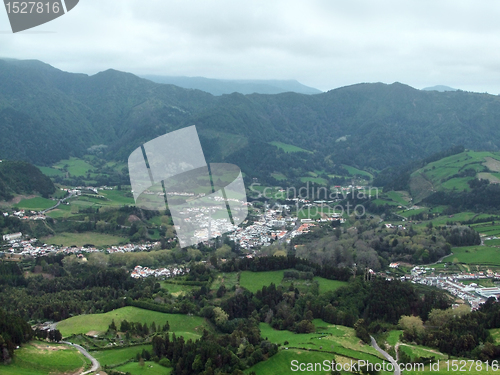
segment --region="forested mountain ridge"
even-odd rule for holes
[[[21,159],[38,164],[49,164],[70,156],[80,156],[93,150],[92,146],[106,145],[100,149],[106,158],[126,160],[130,152],[143,143],[165,133],[190,125],[196,124],[208,161],[237,163],[247,174],[269,174],[282,168],[289,170],[308,165],[311,169],[330,170],[343,163],[361,168],[381,169],[419,159],[455,145],[462,145],[471,149],[499,150],[500,146],[500,130],[496,122],[500,114],[500,97],[460,91],[452,92],[420,91],[399,83],[388,85],[380,83],[354,85],[315,95],[288,93],[273,95],[249,95],[235,94],[214,96],[201,91],[154,83],[127,73],[110,70],[91,76],[63,72],[39,61],[0,60],[0,158]],[[297,146],[313,153],[296,153],[291,167],[290,155],[269,144],[273,140]]]

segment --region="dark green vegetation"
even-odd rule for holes
[[[200,91],[153,83],[130,74],[110,70],[90,76],[62,72],[38,61],[1,60],[0,65],[0,90],[3,94],[1,101],[0,124],[2,158],[22,159],[46,166],[67,158],[91,153],[109,160],[125,161],[132,150],[155,137],[194,123],[200,134],[203,147],[209,161],[236,163],[249,176],[274,181],[270,174],[279,171],[291,180],[306,176],[310,170],[327,170],[331,173],[345,164],[362,169],[373,168],[378,170],[421,158],[458,144],[474,149],[498,150],[500,130],[495,126],[500,110],[500,101],[496,96],[478,93],[421,91],[401,84],[359,84],[312,96],[290,93],[274,95],[248,95],[234,94],[217,97]],[[302,152],[288,153],[268,143],[274,141],[312,151],[312,154]]]
[[[18,161],[2,161],[0,164],[0,200],[9,200],[13,198],[14,194],[30,194],[37,193],[45,197],[46,197],[55,192],[55,187],[51,180],[46,176],[37,168],[29,163]]]
[[[2,354],[0,357],[0,364],[3,362],[9,363],[13,356],[15,347],[28,342],[33,336],[33,332],[30,326],[18,314],[14,313],[6,312],[2,309],[0,309],[0,353]]]

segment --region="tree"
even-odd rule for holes
[[[217,326],[222,326],[223,324],[227,322],[229,316],[224,310],[219,307],[215,307],[213,310],[214,314],[214,319]]]
[[[407,316],[403,315],[400,319],[398,324],[404,331],[404,336],[407,340],[412,341],[421,336],[425,331],[421,317],[415,316]]]

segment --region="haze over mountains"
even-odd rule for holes
[[[213,79],[201,77],[158,76],[152,75],[145,75],[141,77],[157,83],[172,84],[180,87],[201,90],[216,95],[230,94],[235,92],[243,94],[251,94],[255,93],[262,94],[277,94],[285,92],[292,92],[304,94],[317,94],[323,91],[310,87],[304,85],[295,80],[227,80]]]
[[[128,73],[108,70],[92,76],[64,72],[38,61],[0,60],[0,158],[26,160],[39,165],[49,164],[70,156],[79,156],[89,152],[100,152],[105,158],[125,160],[136,147],[160,135],[190,125],[196,124],[208,162],[234,162],[248,174],[262,176],[281,170],[287,170],[290,174],[299,173],[299,169],[331,170],[342,163],[366,169],[372,168],[377,170],[419,159],[454,145],[461,145],[473,149],[498,150],[500,146],[500,98],[492,95],[459,91],[451,92],[423,91],[401,84],[364,83],[340,88],[316,95],[308,95],[288,92],[274,95],[253,94],[245,95],[236,93],[216,96],[202,91],[155,83]],[[312,152],[287,154],[270,144],[274,140],[297,146]]]

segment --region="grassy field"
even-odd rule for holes
[[[37,166],[38,169],[45,175],[50,177],[63,176],[64,174],[61,170],[49,167],[43,167]]]
[[[272,329],[269,324],[263,323],[259,325],[262,337],[267,337],[270,341],[279,345],[282,350],[292,349],[316,352],[322,352],[329,353],[333,357],[334,354],[350,358],[368,361],[375,363],[382,363],[382,356],[373,348],[369,345],[363,344],[355,336],[354,329],[342,326],[330,325],[316,318],[313,322],[317,330],[315,333],[303,334],[299,334],[288,331],[281,331]]]
[[[443,262],[455,262],[469,264],[499,265],[500,265],[500,249],[492,247],[486,246],[468,246],[466,247],[461,247],[452,249],[453,254],[443,259]]]
[[[121,243],[127,243],[128,239],[124,237],[115,236],[111,235],[93,232],[73,233],[61,233],[51,237],[46,237],[41,239],[44,243],[50,244],[68,246],[82,246],[86,244],[92,244],[97,247],[102,247],[112,245],[117,245]]]
[[[276,141],[272,141],[274,142],[270,142],[270,144],[275,146],[281,149],[287,153],[299,152],[303,152],[312,153],[312,152],[296,146],[280,142]]]
[[[121,366],[114,368],[114,370],[123,372],[124,373],[129,373],[132,375],[141,375],[145,374],[150,375],[166,375],[171,374],[172,368],[165,368],[154,362],[149,361],[145,362],[142,368],[138,362],[131,362]]]
[[[142,353],[143,348],[144,349],[152,353],[152,345],[142,345],[138,346],[135,346],[124,348],[110,350],[92,351],[91,354],[93,356],[100,362],[101,366],[107,365],[110,366],[121,364],[128,360],[136,358],[137,353]]]
[[[402,330],[394,330],[390,332],[386,340],[388,344],[394,347],[396,345],[400,338],[403,332]]]
[[[73,334],[84,334],[91,331],[102,332],[106,332],[113,319],[117,326],[125,319],[130,322],[138,322],[151,324],[153,321],[158,325],[163,325],[168,321],[170,325],[170,331],[176,333],[176,335],[183,335],[186,339],[199,337],[203,331],[203,327],[210,328],[203,318],[195,316],[190,316],[178,314],[167,314],[128,306],[102,314],[80,315],[62,321],[57,324],[57,327],[65,338]]]
[[[187,292],[194,289],[198,288],[199,290],[199,287],[194,286],[177,284],[167,283],[163,281],[159,281],[162,288],[166,290],[173,295],[177,297],[178,296],[183,295]]]
[[[399,204],[399,205],[403,205],[405,206],[409,204],[409,202],[403,198],[407,196],[407,193],[399,192],[395,191],[391,191],[386,193],[386,196],[393,201]]]
[[[24,345],[18,350],[16,350],[14,360],[12,364],[7,366],[0,364],[0,374],[5,375],[41,375],[71,373],[81,368],[90,367],[90,361],[85,358],[79,351],[66,345],[52,344],[44,342],[33,341],[31,343]]]
[[[211,285],[211,289],[214,290],[218,290],[221,285],[225,285],[226,289],[230,289],[238,284],[238,273],[234,272],[232,273],[219,273],[212,283]]]
[[[240,279],[240,286],[245,288],[254,293],[262,289],[263,286],[268,286],[273,282],[277,287],[281,282],[284,275],[283,269],[278,271],[254,272],[249,271],[245,271],[241,272]]]
[[[301,177],[300,179],[301,181],[306,183],[308,182],[313,183],[319,185],[326,185],[328,181],[323,178],[317,177]]]
[[[91,170],[95,168],[84,160],[72,157],[66,160],[62,160],[53,166],[56,169],[62,170],[65,169],[69,172],[71,176],[84,176]]]
[[[329,291],[333,291],[338,289],[339,288],[348,284],[347,282],[335,280],[331,280],[320,277],[314,277],[314,280],[318,282],[319,284],[319,292],[321,293],[325,293]]]
[[[500,345],[500,328],[498,329],[491,329],[489,330],[491,335],[495,341],[496,346],[497,345]]]
[[[14,207],[18,209],[22,209],[38,211],[44,210],[48,208],[53,207],[57,202],[52,200],[40,197],[35,197],[37,198],[28,199],[24,199],[14,206]]]
[[[355,175],[360,175],[369,179],[373,179],[373,175],[368,172],[358,169],[354,167],[343,164],[342,166],[348,171],[350,175],[354,176]]]
[[[403,351],[410,356],[410,358],[414,359],[418,357],[430,357],[434,356],[437,359],[447,359],[448,355],[441,353],[434,349],[421,346],[412,345],[406,344],[400,344],[399,349],[401,351]]]

